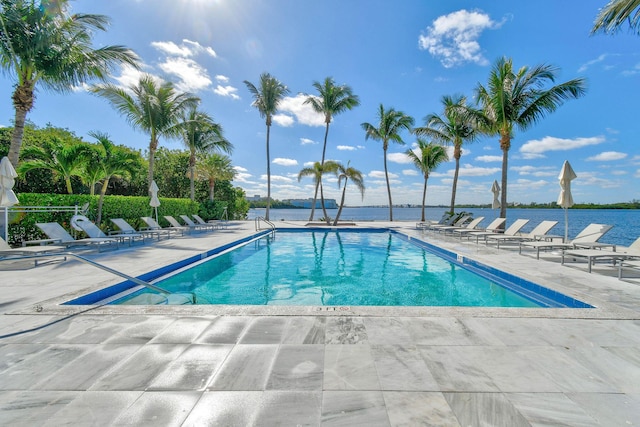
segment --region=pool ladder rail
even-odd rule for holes
[[[260,223],[261,221],[265,223],[271,230],[271,237],[275,239],[276,228],[275,224],[268,220],[263,217],[260,216],[255,218],[254,223],[255,221],[255,230],[258,231],[262,230]]]
[[[186,305],[187,304],[196,304],[196,298],[194,293],[173,293],[136,277],[131,276],[124,273],[71,252],[62,252],[58,253],[30,255],[10,258],[4,258],[12,261],[24,259],[31,259],[59,257],[63,257],[65,262],[68,256],[84,263],[103,270],[132,282],[137,285],[144,287],[162,295],[163,299],[156,304]]]

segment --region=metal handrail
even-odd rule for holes
[[[260,221],[262,221],[268,225],[271,230],[272,237],[273,236],[275,236],[276,228],[275,224],[268,220],[263,217],[260,216],[255,218],[254,223],[255,221],[255,227],[256,231],[260,231],[262,229],[260,226]]]

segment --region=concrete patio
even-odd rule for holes
[[[546,254],[541,261],[512,249],[497,249],[472,242],[416,230],[413,223],[362,223],[357,226],[387,226],[520,276],[595,306],[591,309],[427,307],[124,306],[59,306],[69,298],[122,281],[106,272],[72,260],[33,267],[33,262],[0,262],[0,424],[15,426],[142,426],[356,426],[625,426],[640,425],[640,278],[617,280],[615,268],[598,265],[590,275],[583,262],[560,266],[560,256]],[[86,255],[92,260],[134,276],[255,233],[253,221],[236,222],[226,229]],[[299,227],[305,224],[281,221],[278,227]]]

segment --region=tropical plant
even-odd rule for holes
[[[381,103],[377,112],[378,122],[377,127],[369,123],[360,124],[365,131],[365,139],[368,140],[369,138],[383,142],[384,162],[384,167],[389,203],[389,220],[393,221],[392,199],[387,164],[387,153],[389,142],[394,142],[404,146],[404,142],[399,134],[403,130],[411,131],[414,121],[412,117],[405,114],[392,108],[385,110]]]
[[[360,104],[358,96],[353,94],[351,87],[344,85],[336,85],[332,77],[326,77],[323,83],[316,81],[313,82],[313,86],[318,92],[319,96],[314,96],[308,95],[304,103],[311,105],[314,111],[324,115],[325,121],[325,131],[321,163],[324,166],[326,151],[327,141],[329,130],[329,126],[334,116],[348,110],[352,109]],[[316,184],[313,201],[314,207],[317,199],[318,187]],[[309,220],[313,220],[314,211],[313,208]]]
[[[53,174],[53,176],[64,180],[68,194],[73,194],[73,190],[71,180],[72,176],[82,177],[88,158],[91,153],[91,149],[89,145],[85,143],[68,144],[53,136],[53,138],[39,146],[32,146],[24,147],[23,152],[23,160],[20,164],[17,170],[20,175],[24,177],[28,172],[39,169],[50,170]]]
[[[466,112],[467,107],[466,102],[466,97],[458,95],[452,96],[444,95],[441,101],[443,105],[443,117],[436,114],[431,114],[425,117],[425,126],[416,128],[413,130],[416,135],[422,136],[426,136],[437,141],[453,145],[454,149],[453,154],[455,161],[454,175],[452,185],[450,208],[450,212],[454,213],[460,162],[460,158],[462,154],[462,146],[466,143],[473,142],[477,137],[479,133],[476,129],[470,117]]]
[[[507,185],[508,155],[515,128],[524,131],[541,120],[547,114],[553,112],[567,100],[580,98],[586,91],[584,78],[579,78],[545,88],[545,84],[555,83],[557,68],[543,64],[530,68],[526,66],[522,67],[517,71],[513,69],[512,59],[503,57],[496,61],[490,72],[488,82],[486,87],[480,84],[476,89],[476,97],[482,109],[478,110],[468,110],[475,118],[476,122],[486,135],[500,135],[500,147],[503,153],[501,184],[501,206],[500,217],[506,217],[507,197]]]
[[[209,187],[209,200],[214,201],[214,196],[215,184],[217,180],[231,181],[235,178],[236,172],[232,165],[231,159],[227,156],[216,153],[210,154],[201,154],[196,165],[196,174],[198,179],[207,180]]]
[[[90,131],[89,135],[97,140],[99,146],[92,146],[92,150],[88,155],[88,160],[85,166],[85,182],[90,185],[90,195],[94,194],[95,183],[102,182],[100,193],[96,223],[99,225],[101,222],[103,201],[111,178],[116,177],[132,176],[141,168],[139,155],[127,148],[122,146],[116,146],[111,140],[108,134],[97,131]]]
[[[149,163],[148,180],[149,186],[153,179],[155,153],[158,147],[160,136],[175,138],[180,136],[180,120],[186,110],[197,107],[200,100],[192,94],[178,92],[170,82],[158,82],[153,76],[146,74],[141,76],[137,85],[132,85],[127,88],[123,88],[110,84],[98,85],[93,87],[90,91],[104,98],[136,129],[146,132],[150,135],[148,157]]]
[[[196,154],[217,151],[223,151],[230,155],[233,150],[233,146],[229,141],[224,138],[222,126],[214,121],[207,113],[197,110],[197,108],[192,108],[184,113],[179,127],[182,134],[184,144],[190,151],[189,163],[190,193],[191,201],[195,200],[195,185],[194,185],[196,173]]]
[[[269,216],[271,196],[270,152],[269,154],[270,140],[270,130],[273,116],[277,113],[279,104],[289,92],[289,89],[282,83],[268,73],[264,73],[260,75],[260,81],[257,87],[250,82],[245,80],[244,82],[254,99],[252,104],[258,111],[261,117],[266,119],[265,120],[267,130],[266,137],[267,179],[267,202],[265,215],[265,219],[269,221]]]
[[[407,150],[405,154],[410,158],[417,169],[423,174],[424,180],[422,199],[421,221],[425,222],[425,206],[427,189],[427,185],[430,173],[434,170],[441,164],[449,160],[447,150],[442,145],[430,142],[428,143],[425,139],[418,138],[416,142],[418,148]]]
[[[591,34],[602,32],[606,34],[613,34],[620,30],[624,23],[628,23],[630,30],[634,31],[636,34],[640,34],[640,0],[610,0],[605,7],[601,9],[596,18],[592,29]]]
[[[338,163],[334,161],[329,160],[325,161],[324,165],[319,162],[315,162],[311,167],[306,167],[299,171],[298,176],[298,181],[300,182],[302,178],[308,176],[312,177],[315,187],[320,189],[321,200],[321,204],[323,211],[324,219],[329,225],[330,219],[325,208],[322,181],[322,176],[328,173],[336,174],[338,170]],[[313,217],[313,211],[315,210],[316,200],[313,200],[312,213],[311,217]]]
[[[354,183],[360,192],[363,199],[364,196],[365,189],[362,172],[350,166],[350,161],[348,161],[346,167],[340,163],[337,163],[338,181],[338,185],[339,187],[344,179],[341,199],[338,211],[333,224],[336,227],[344,205],[347,185],[349,178]]]
[[[49,90],[62,93],[69,92],[75,87],[95,79],[104,81],[112,69],[123,64],[138,67],[138,58],[130,49],[116,45],[104,46],[96,49],[91,45],[94,31],[106,31],[109,21],[106,16],[91,14],[67,14],[67,0],[58,1],[56,10],[32,0],[0,0],[0,67],[15,76],[16,84],[11,98],[15,109],[14,129],[8,156],[12,164],[17,167],[21,149],[26,117],[34,106],[36,86],[40,85]]]

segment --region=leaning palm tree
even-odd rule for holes
[[[267,202],[266,206],[265,219],[269,221],[269,216],[271,197],[270,152],[269,154],[270,130],[273,116],[277,113],[278,107],[283,98],[289,93],[289,89],[282,83],[268,73],[263,73],[260,77],[260,82],[257,87],[250,82],[245,80],[244,82],[254,99],[252,105],[258,110],[261,117],[265,119],[267,131],[266,136],[267,177]]]
[[[65,143],[54,136],[50,141],[46,141],[42,145],[36,146],[26,146],[23,150],[23,160],[20,164],[17,170],[19,174],[23,176],[30,171],[38,169],[50,170],[54,176],[64,180],[68,194],[73,194],[73,190],[71,180],[73,176],[81,177],[91,152],[90,146],[85,143]]]
[[[133,176],[140,168],[140,156],[135,152],[123,146],[116,146],[111,140],[107,133],[96,131],[90,131],[89,135],[97,140],[99,145],[94,147],[86,165],[85,170],[87,181],[91,181],[90,185],[92,196],[94,192],[95,183],[102,182],[98,204],[98,209],[96,223],[100,225],[104,197],[108,188],[109,182],[113,177]]]
[[[337,164],[338,174],[338,185],[339,187],[344,179],[344,182],[340,205],[334,221],[333,226],[337,226],[339,218],[341,214],[344,204],[345,200],[346,190],[347,183],[349,179],[354,183],[360,192],[363,199],[365,188],[362,173],[358,170],[349,166],[351,161],[348,161],[346,167],[340,163]]]
[[[632,31],[640,35],[640,0],[611,0],[605,7],[601,9],[594,23],[591,34],[602,32],[606,34],[613,34],[619,31],[626,22]]]
[[[328,173],[336,174],[338,167],[338,163],[334,161],[329,160],[325,161],[324,165],[319,162],[315,162],[312,167],[306,167],[299,171],[298,178],[300,182],[302,178],[308,176],[312,177],[316,188],[320,188],[321,200],[321,204],[323,211],[324,219],[329,225],[330,219],[327,213],[324,203],[324,199],[322,183],[322,176]],[[316,201],[314,200],[312,207],[312,218],[315,207]]]
[[[449,160],[446,149],[442,145],[433,143],[428,143],[425,139],[417,138],[417,150],[409,149],[405,153],[412,161],[415,166],[424,175],[424,182],[422,200],[421,221],[424,222],[426,220],[425,215],[425,207],[427,188],[427,184],[431,171],[435,170],[440,164]]]
[[[209,153],[200,153],[196,168],[197,179],[207,180],[209,189],[209,200],[214,201],[215,182],[220,180],[229,181],[233,180],[236,175],[236,170],[234,169],[230,158],[224,155],[217,153],[207,154]]]
[[[222,151],[230,155],[233,151],[233,146],[229,141],[224,138],[222,126],[214,121],[207,113],[197,110],[197,108],[192,108],[183,114],[179,127],[182,135],[184,145],[188,148],[190,153],[189,162],[190,194],[191,201],[195,201],[196,153],[210,153],[216,151]]]
[[[94,31],[106,31],[109,21],[106,16],[91,14],[68,14],[65,0],[58,2],[59,8],[55,11],[32,0],[0,0],[0,67],[15,76],[16,82],[12,98],[15,111],[14,127],[8,156],[12,164],[17,167],[21,149],[26,117],[34,106],[36,86],[41,86],[49,90],[62,93],[69,92],[75,87],[94,79],[105,80],[111,70],[122,64],[138,67],[138,57],[129,49],[122,46],[104,46],[96,49],[92,45]]]
[[[459,172],[460,158],[462,154],[462,146],[466,143],[471,143],[476,139],[479,133],[466,113],[466,97],[458,95],[452,96],[444,95],[441,101],[444,108],[443,117],[436,114],[431,114],[424,118],[426,126],[413,129],[416,135],[425,136],[444,143],[453,145],[454,149],[453,154],[455,161],[455,165],[451,196],[450,209],[450,213],[454,213],[456,195]]]
[[[501,206],[500,217],[506,218],[507,196],[507,185],[508,155],[515,128],[524,131],[541,120],[547,114],[553,112],[567,100],[580,98],[586,91],[584,78],[573,79],[544,89],[545,84],[554,83],[557,69],[551,66],[543,64],[530,68],[525,66],[516,71],[513,68],[512,60],[502,57],[495,63],[490,72],[488,82],[486,87],[480,84],[476,89],[476,97],[482,109],[479,111],[469,110],[484,133],[488,135],[500,135],[500,146],[503,153],[501,185]]]
[[[320,163],[324,166],[329,126],[334,116],[348,110],[352,109],[360,104],[358,96],[353,94],[351,87],[344,85],[336,85],[332,77],[326,77],[323,83],[314,80],[313,86],[318,92],[319,96],[308,96],[303,103],[311,105],[314,111],[324,115],[325,121],[325,131],[322,155]],[[314,207],[317,199],[318,186],[316,186],[313,201]],[[309,220],[313,220],[314,209],[313,208]]]
[[[384,168],[388,195],[389,203],[389,220],[393,222],[392,199],[387,164],[387,155],[388,145],[390,141],[404,146],[404,142],[399,134],[403,130],[411,131],[414,121],[412,117],[405,114],[392,108],[385,110],[383,105],[380,103],[378,114],[379,121],[377,127],[369,123],[360,124],[366,133],[365,139],[373,139],[378,141],[382,141],[384,154]]]
[[[171,138],[176,138],[180,136],[179,123],[184,111],[196,107],[200,100],[195,96],[189,93],[178,92],[170,82],[158,82],[152,75],[142,75],[137,85],[132,85],[125,89],[111,84],[99,85],[92,88],[92,92],[104,98],[136,129],[148,133],[150,137],[148,158],[149,162],[148,180],[149,186],[153,179],[155,153],[158,147],[160,136]]]

